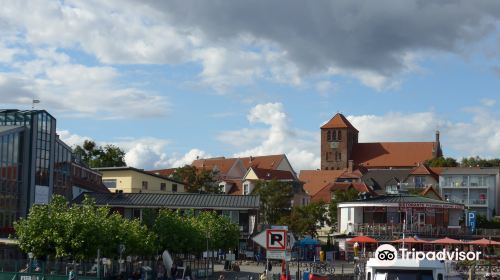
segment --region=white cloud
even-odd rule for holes
[[[17,62],[14,66],[19,69],[18,73],[0,73],[0,97],[5,98],[5,103],[25,106],[30,104],[32,98],[40,99],[41,103],[38,108],[50,109],[68,116],[91,117],[97,119],[102,119],[136,117],[148,117],[165,115],[169,111],[170,105],[167,99],[160,95],[156,95],[133,87],[117,86],[115,80],[120,76],[115,68],[108,66],[88,66],[70,63],[67,55],[46,49],[47,50],[37,50],[35,54],[36,58],[25,62]]]
[[[495,105],[497,100],[493,99],[484,98],[480,100],[481,104],[484,106],[491,107]]]
[[[85,136],[79,136],[81,135],[71,133],[69,130],[58,130],[57,133],[62,141],[71,147],[73,147],[77,145],[82,145],[85,140],[93,140],[89,137]]]
[[[489,106],[469,108],[463,111],[470,116],[470,121],[466,122],[453,122],[433,112],[407,113],[398,113],[394,112],[383,115],[368,115],[348,116],[349,121],[359,130],[359,142],[382,142],[386,141],[390,142],[407,141],[434,141],[436,128],[440,130],[441,134],[440,138],[445,155],[456,157],[480,156],[486,158],[497,157],[500,152],[500,133],[498,129],[500,126],[500,120],[495,110],[489,111]]]
[[[289,159],[295,170],[308,169],[316,169],[320,165],[318,152],[319,139],[315,133],[304,132],[294,128],[289,125],[289,119],[281,103],[267,103],[257,105],[250,110],[247,116],[250,124],[263,124],[269,127],[266,129],[251,129],[245,128],[235,131],[227,131],[222,134],[229,138],[223,142],[229,143],[228,139],[234,142],[233,146],[241,147],[245,146],[249,147],[244,150],[235,154],[235,157],[254,156],[285,153]],[[250,138],[257,133],[261,140],[259,143],[242,141],[245,145],[241,145],[240,139]]]

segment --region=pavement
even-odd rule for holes
[[[239,265],[240,270],[239,272],[231,271],[225,271],[223,264],[216,264],[214,267],[214,279],[219,279],[220,275],[223,275],[225,280],[232,280],[236,279],[243,280],[243,279],[248,280],[258,280],[260,275],[265,271],[265,263],[258,264],[255,262],[241,261]],[[354,269],[354,265],[352,263],[348,264],[347,262],[339,262],[334,265],[335,269],[335,274],[341,275],[342,274],[353,274]],[[279,262],[273,262],[271,272],[274,274],[281,274],[281,266]],[[297,267],[296,263],[292,263],[289,267],[292,280],[294,280],[297,272]],[[301,276],[304,271],[309,271],[309,263],[301,263],[300,268]]]

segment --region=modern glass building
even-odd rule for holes
[[[108,191],[102,184],[100,174],[78,162],[74,157],[70,147],[60,140],[56,132],[56,119],[44,110],[0,110],[0,236],[12,232],[12,224],[17,218],[26,216],[32,204],[47,204],[53,194],[62,194],[69,200],[84,191]]]

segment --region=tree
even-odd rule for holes
[[[334,226],[338,224],[338,204],[342,202],[352,201],[358,198],[359,194],[359,192],[353,188],[349,188],[348,190],[344,191],[340,190],[334,191],[331,202],[329,203],[328,210],[329,216],[329,220],[328,220],[331,226]]]
[[[225,250],[238,247],[239,233],[239,228],[237,224],[232,223],[228,217],[223,216],[219,215],[215,212],[211,211],[200,212],[200,215],[191,217],[191,220],[193,224],[198,230],[202,235],[205,234],[205,238],[210,235],[209,248],[212,249],[225,249]]]
[[[92,168],[107,167],[114,167],[127,166],[124,159],[125,153],[121,148],[110,144],[103,146],[97,146],[95,142],[90,140],[85,140],[82,146],[77,145],[74,149],[74,153],[80,157],[85,164]]]
[[[70,257],[80,260],[95,258],[99,248],[104,256],[112,257],[118,255],[118,248],[120,244],[124,244],[129,253],[151,254],[155,251],[154,242],[156,237],[151,233],[137,220],[132,221],[125,219],[116,213],[111,214],[108,207],[97,207],[94,201],[86,197],[81,205],[69,206],[64,197],[55,195],[49,205],[36,205],[32,207],[27,218],[18,220],[14,225],[21,250],[25,252],[31,252],[38,257],[48,256],[53,257]]]
[[[499,167],[500,165],[500,160],[499,158],[491,159],[483,159],[477,156],[476,157],[462,158],[461,162],[461,166],[464,167]]]
[[[271,180],[269,181],[258,181],[255,188],[252,193],[260,196],[261,204],[261,213],[264,223],[271,225],[277,223],[281,218],[290,214],[291,202],[293,195],[293,189],[290,183],[286,182],[280,182],[276,180]]]
[[[446,157],[446,158],[441,156],[430,160],[425,161],[424,164],[430,167],[457,167],[458,165],[458,161],[457,163],[456,159],[450,157]]]
[[[322,227],[322,225],[328,221],[328,217],[325,214],[325,203],[321,202],[315,202],[307,205],[294,207],[290,215],[282,218],[279,223],[288,225],[289,229],[300,236],[309,235],[313,237],[317,237],[317,230]]]
[[[203,249],[202,248],[204,237],[200,232],[193,224],[189,217],[183,216],[178,211],[174,211],[167,209],[163,209],[159,212],[152,230],[158,235],[158,243],[160,250],[168,250],[173,253],[198,252]]]
[[[210,170],[202,169],[197,169],[196,167],[189,165],[185,165],[185,166],[177,168],[172,175],[172,179],[182,182],[186,184],[186,191],[192,193],[198,193],[202,192],[213,193],[219,193],[220,191],[216,183],[217,179],[218,172]]]

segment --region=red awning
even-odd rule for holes
[[[347,241],[349,243],[356,243],[354,242],[363,243],[378,243],[379,241],[373,238],[366,236],[357,236],[359,237],[355,237]]]
[[[428,243],[428,241],[422,240],[417,239],[413,237],[407,237],[403,239],[400,239],[392,241],[392,243],[404,243],[402,242],[409,244],[417,244]]]
[[[452,245],[465,244],[464,242],[459,240],[453,239],[447,237],[445,238],[436,240],[429,242],[435,244]]]
[[[481,239],[467,242],[467,244],[483,246],[489,246],[491,245],[496,246],[500,246],[500,242],[494,241],[495,240],[491,240],[484,238]]]

